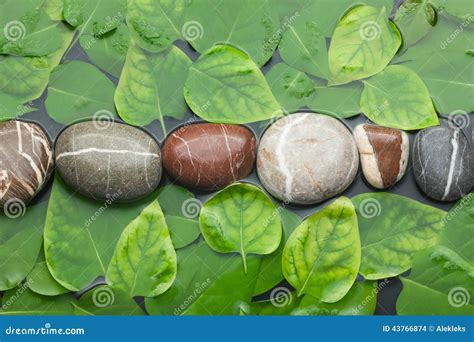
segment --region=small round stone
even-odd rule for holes
[[[419,187],[430,197],[436,200],[443,201],[454,201],[459,199],[470,192],[473,186],[474,180],[474,170],[472,148],[462,130],[456,128],[441,126],[427,128],[421,131],[417,135],[414,143],[413,152],[413,164],[415,179]]]
[[[105,123],[90,121],[73,125],[64,130],[57,140],[55,154],[57,169],[63,180],[74,189],[84,195],[99,200],[112,200],[118,202],[127,202],[141,198],[149,194],[158,187],[162,175],[161,152],[158,144],[149,134],[137,128],[128,125],[115,122]]]
[[[8,207],[9,203],[20,202],[24,205],[28,204],[41,190],[49,178],[53,169],[53,157],[52,147],[48,137],[44,130],[38,124],[15,120],[0,122],[0,208]]]
[[[259,145],[257,157],[257,171],[262,184],[271,194],[283,201],[298,204],[313,204],[323,201],[344,191],[353,181],[357,173],[359,162],[358,151],[354,140],[350,132],[340,121],[325,115],[309,113],[297,113],[282,118],[277,121],[266,130]]]

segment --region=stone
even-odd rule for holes
[[[471,191],[474,181],[473,160],[472,147],[461,129],[443,126],[437,126],[425,129],[419,132],[415,139],[413,150],[413,167],[416,182],[423,192],[433,199],[440,201],[456,201]]]
[[[163,147],[163,165],[169,176],[185,186],[204,191],[218,190],[249,175],[252,171],[256,155],[256,140],[254,134],[248,129],[242,126],[225,124],[200,123],[181,127],[172,133],[166,140]]]
[[[392,186],[400,180],[404,175],[406,171],[409,155],[409,139],[407,134],[403,131],[396,129],[383,127],[370,124],[362,124],[355,127],[354,131],[354,135],[359,152],[363,173],[367,181],[374,187],[380,189],[384,189]]]
[[[15,120],[0,122],[0,206],[7,213],[8,208],[11,204],[11,210],[20,210],[30,202],[42,189],[49,179],[53,169],[53,156],[52,145],[46,133],[41,126],[35,123]]]
[[[120,202],[128,202],[142,198],[154,191],[158,186],[162,175],[161,152],[158,143],[147,133],[140,129],[124,124],[116,122],[105,123],[92,121],[75,124],[65,129],[58,138],[56,143],[55,154],[57,169],[62,179],[72,188],[82,194],[97,200]]]
[[[263,186],[274,196],[283,201],[298,204],[313,204],[321,202],[342,192],[352,183],[358,171],[359,159],[357,148],[353,137],[348,129],[338,120],[325,115],[310,113],[296,113],[282,118],[270,125],[263,135],[257,152],[257,172]]]

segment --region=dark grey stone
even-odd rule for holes
[[[436,200],[443,201],[454,201],[459,199],[470,192],[473,185],[474,179],[472,149],[468,140],[461,130],[443,126],[426,128],[418,133],[415,140],[413,152],[413,164],[415,179],[419,187],[430,197]]]
[[[84,195],[99,200],[110,200],[120,202],[125,202],[135,200],[147,195],[158,187],[162,175],[161,154],[159,146],[153,138],[145,132],[137,128],[123,124],[114,122],[103,123],[90,121],[76,124],[65,129],[57,140],[55,151],[57,170],[64,181],[75,190]]]

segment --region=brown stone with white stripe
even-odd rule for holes
[[[21,201],[26,205],[39,193],[49,178],[53,169],[52,147],[48,137],[42,128],[38,124],[22,121],[12,120],[0,123],[0,207],[2,208],[8,203],[12,201]]]
[[[409,154],[409,140],[407,134],[400,130],[369,124],[361,124],[356,127],[354,131],[355,139],[359,150],[363,172],[366,179],[370,184],[376,188],[383,189],[390,187],[399,181],[405,175]]]
[[[247,128],[236,125],[205,123],[198,123],[179,128],[166,139],[163,148],[163,166],[171,178],[188,187],[203,190],[217,190],[245,177],[251,173],[256,158],[256,142],[254,134]]]

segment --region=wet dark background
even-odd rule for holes
[[[397,194],[409,197],[413,199],[444,210],[449,210],[455,203],[443,203],[434,201],[426,197],[418,188],[413,176],[411,159],[408,165],[406,174],[403,179],[388,191]],[[402,287],[399,278],[391,278],[381,289],[378,295],[376,313],[378,315],[396,315],[395,304]],[[31,105],[39,110],[23,115],[22,119],[38,123],[45,128],[53,143],[64,126],[56,122],[49,117],[43,104],[47,96],[47,91]],[[371,187],[365,180],[359,167],[359,172],[351,186],[341,194],[350,198],[362,193],[380,191]],[[288,209],[303,217],[308,216],[328,204],[332,199],[316,205],[308,206],[287,206]],[[165,117],[165,125],[170,132],[186,122],[199,120],[188,108],[184,119],[179,121],[172,118]],[[81,48],[78,42],[62,60],[82,60],[93,64]],[[143,128],[162,144],[165,138],[158,120]],[[174,44],[184,51],[194,62],[200,55],[184,42],[180,41]],[[368,120],[362,115],[343,120],[350,129]],[[278,50],[273,57],[263,68],[264,74],[276,64],[282,62]],[[247,125],[259,139],[264,129],[261,122]],[[35,200],[35,202],[47,200],[50,194],[52,180]],[[245,180],[262,188],[255,171]],[[213,193],[194,192],[201,201],[207,200]],[[466,130],[466,134],[471,141],[472,124],[474,120],[474,115],[470,114],[471,124]],[[165,174],[160,186],[172,183]],[[417,132],[408,132],[411,144]],[[114,83],[118,84],[118,79],[104,72]],[[398,7],[404,0],[394,0],[394,8]],[[265,299],[269,297],[264,295],[256,299]],[[443,124],[446,124],[446,120],[442,119]],[[420,305],[424,305],[421,298]],[[121,120],[117,116],[117,122]]]

